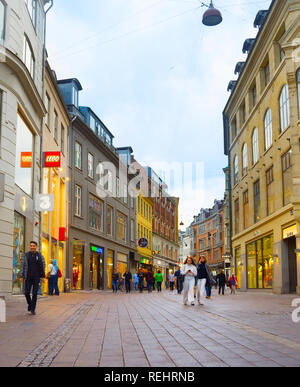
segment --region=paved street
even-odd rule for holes
[[[27,315],[25,301],[22,296],[9,303],[7,307],[7,323],[0,325],[0,366],[43,367],[84,366],[103,367],[182,367],[275,366],[300,366],[300,325],[292,322],[291,314],[293,310],[291,303],[293,296],[277,296],[266,293],[251,293],[220,297],[214,294],[212,300],[206,301],[206,306],[183,306],[182,297],[167,291],[162,294],[119,294],[87,292],[72,294],[64,294],[59,297],[39,299],[36,316]]]

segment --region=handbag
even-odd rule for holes
[[[57,274],[58,278],[61,278],[62,276],[62,274],[59,268],[58,267]]]

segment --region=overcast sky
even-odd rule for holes
[[[184,173],[184,191],[181,186],[171,184],[170,193],[180,195],[180,219],[188,226],[203,207],[212,207],[214,199],[223,199],[225,187],[223,168],[228,164],[223,152],[223,136],[222,113],[229,96],[227,89],[229,81],[236,78],[234,71],[237,62],[247,58],[242,52],[242,45],[246,38],[255,37],[258,32],[253,26],[255,16],[259,9],[268,9],[271,1],[239,0],[217,0],[213,2],[223,15],[224,21],[220,26],[210,28],[202,25],[202,16],[205,9],[200,7],[199,0],[55,0],[53,8],[48,15],[47,40],[48,59],[58,78],[78,78],[83,87],[80,97],[80,105],[91,107],[115,136],[114,146],[132,146],[136,158],[141,164],[154,166],[157,171],[168,170],[167,166],[175,163],[189,171],[191,166],[200,173]]]

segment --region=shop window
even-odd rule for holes
[[[107,250],[107,287],[108,289],[112,289],[112,277],[114,266],[114,252],[111,250]]]
[[[248,279],[248,288],[251,289],[256,289],[257,287],[257,265],[256,248],[256,244],[255,242],[247,245],[247,259]]]
[[[284,206],[290,203],[292,198],[293,193],[292,172],[291,155],[291,151],[290,149],[287,153],[282,156],[282,168],[283,188],[283,200]]]
[[[103,213],[104,203],[92,195],[90,195],[89,198],[89,225],[92,229],[103,232]]]
[[[19,214],[15,212],[14,217],[14,229],[13,238],[14,236],[13,245],[13,294],[20,294],[22,291],[22,287],[19,276],[21,267],[21,261],[25,253],[25,218]]]
[[[238,287],[242,286],[241,285],[241,263],[242,265],[241,256],[241,249],[240,247],[235,249],[235,272],[237,279]]]
[[[259,151],[258,134],[258,130],[256,127],[253,132],[252,139],[252,149],[253,165],[257,163],[259,158]]]
[[[19,112],[17,118],[16,148],[16,155],[15,178],[15,182],[24,192],[30,196],[32,195],[32,185],[33,157],[33,145],[34,137],[27,124]],[[21,161],[21,154],[26,152],[28,158],[31,159],[31,164],[24,165]]]
[[[273,167],[271,167],[266,173],[267,196],[267,214],[270,215],[275,212],[275,189],[274,180]]]
[[[83,286],[82,279],[83,281],[83,271],[84,251],[84,245],[78,243],[78,245],[75,240],[73,243],[73,290],[82,290]]]
[[[265,135],[265,150],[269,149],[272,144],[272,138],[273,134],[272,129],[272,116],[271,109],[268,109],[265,115],[264,123]]]
[[[289,90],[288,85],[285,85],[282,90],[280,96],[279,105],[280,103],[280,114],[281,132],[283,132],[290,124],[290,109],[289,94]]]

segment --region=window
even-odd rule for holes
[[[5,18],[6,8],[4,3],[3,0],[0,0],[0,43],[3,43],[5,36]]]
[[[50,112],[51,102],[50,98],[47,93],[46,96],[46,107],[47,111],[45,119],[45,122],[48,127],[49,130],[50,128]]]
[[[30,15],[33,23],[34,27],[36,27],[37,19],[37,0],[26,0],[26,4]]]
[[[289,90],[288,85],[285,85],[282,90],[280,96],[280,118],[281,128],[281,132],[285,130],[290,124],[290,109],[289,94]]]
[[[90,153],[88,153],[88,177],[91,177],[89,178],[94,179],[94,156]]]
[[[268,216],[274,212],[275,210],[275,188],[273,182],[274,182],[273,167],[273,166],[266,172],[266,176],[267,194],[267,214]]]
[[[259,152],[258,135],[258,130],[256,127],[253,132],[252,139],[252,149],[253,165],[257,163],[259,158]]]
[[[272,116],[271,109],[268,109],[266,113],[264,121],[265,135],[265,150],[269,149],[272,144]]]
[[[80,186],[76,185],[75,188],[75,215],[81,217],[82,211],[82,188]]]
[[[61,151],[63,155],[65,151],[65,129],[63,125],[61,125]]]
[[[15,182],[24,192],[30,196],[32,195],[33,168],[33,149],[34,137],[26,121],[18,111],[17,120],[16,143],[16,157]],[[21,154],[26,153],[25,157],[31,158],[31,166],[29,165],[22,167],[21,164]]]
[[[231,135],[232,141],[236,138],[237,134],[237,125],[236,118],[232,121],[231,126]]]
[[[107,213],[106,218],[107,228],[107,235],[112,237],[113,235],[113,208],[109,206],[107,206]]]
[[[260,215],[261,210],[260,201],[260,182],[258,179],[258,181],[254,183],[254,223],[257,223],[261,218],[261,213]]]
[[[234,184],[235,186],[238,182],[239,178],[239,170],[238,161],[238,157],[237,154],[234,158]]]
[[[292,199],[293,191],[292,177],[291,150],[289,150],[282,158],[282,167],[283,187],[283,200],[284,206],[290,203]]]
[[[75,167],[81,170],[82,168],[82,149],[81,145],[77,142],[75,142]]]
[[[244,102],[243,105],[242,105],[240,110],[241,116],[241,122],[244,124],[246,120],[246,107]]]
[[[270,80],[270,70],[269,61],[265,67],[264,66],[264,70],[265,86],[267,86],[269,84]]]
[[[300,68],[299,68],[296,73],[297,91],[298,89],[298,116],[300,119]]]
[[[256,84],[252,89],[252,107],[256,107],[255,106],[257,102],[257,91]]]
[[[243,146],[242,154],[242,158],[243,162],[242,160],[243,166],[242,165],[243,172],[243,177],[248,171],[248,152],[247,145],[246,142]]]
[[[236,198],[234,207],[235,217],[235,234],[238,234],[239,232],[239,199],[237,199]]]
[[[247,229],[249,226],[249,201],[248,190],[243,193],[243,209],[244,225],[244,229]]]
[[[98,199],[92,195],[90,193],[89,200],[89,226],[95,230],[103,232],[103,210],[104,206],[103,202]]]
[[[35,63],[33,52],[30,44],[26,36],[24,36],[24,42],[23,57],[23,61],[29,72],[32,78],[33,79],[34,79]]]
[[[57,144],[58,140],[58,116],[56,111],[54,111],[54,133],[53,131],[54,135],[54,139],[56,142]]]
[[[131,219],[131,241],[135,241],[135,236],[134,227],[134,223],[135,223],[133,219]]]
[[[124,215],[120,213],[118,213],[117,216],[117,239],[120,241],[126,242],[127,240],[127,217]]]

